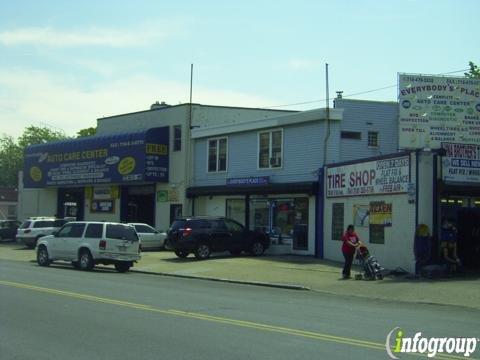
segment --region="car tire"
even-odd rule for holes
[[[79,260],[79,266],[80,270],[89,271],[93,269],[94,265],[94,261],[92,256],[89,250],[85,249],[84,249],[80,251]]]
[[[49,266],[51,262],[51,261],[49,258],[48,251],[46,247],[47,246],[42,245],[38,248],[37,255],[37,262],[39,266]]]
[[[80,266],[79,261],[72,261],[71,263],[74,268],[76,269],[80,269]]]
[[[175,250],[174,252],[177,257],[182,258],[186,258],[188,256],[188,252],[183,251],[179,250]]]
[[[117,272],[122,273],[124,273],[130,270],[131,264],[128,262],[122,261],[120,262],[116,262],[114,265],[115,268]]]
[[[195,257],[200,260],[204,260],[209,258],[211,253],[211,250],[208,244],[204,243],[200,243],[197,247],[196,251],[195,252]]]
[[[254,256],[259,256],[263,255],[264,251],[265,251],[265,247],[262,242],[258,241],[254,241],[251,248],[250,253]]]

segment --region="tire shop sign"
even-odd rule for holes
[[[410,156],[405,156],[380,159],[373,161],[328,167],[326,173],[326,197],[332,197],[357,196],[370,195],[407,193],[410,180]]]

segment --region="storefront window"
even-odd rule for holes
[[[243,199],[227,199],[226,202],[226,216],[242,224],[243,225],[245,225],[245,200]]]
[[[341,240],[344,229],[344,204],[342,203],[333,203],[332,206],[332,240]]]
[[[291,198],[287,199],[255,199],[250,202],[250,221],[251,227],[255,230],[265,231],[270,234],[272,240],[272,244],[293,245],[293,249],[304,250],[308,250],[308,198]]]

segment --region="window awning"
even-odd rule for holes
[[[94,136],[35,145],[26,148],[24,156],[24,170],[23,179],[25,188],[41,188],[51,186],[80,186],[84,185],[121,184],[144,182],[168,182],[169,160],[169,126],[153,128],[139,132],[114,134],[105,136]]]
[[[229,185],[191,187],[187,189],[187,197],[207,196],[230,195],[255,195],[278,194],[298,194],[302,193],[312,195],[318,194],[318,182],[298,182],[294,183],[271,183],[267,185],[249,185],[243,186]]]

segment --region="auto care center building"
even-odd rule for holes
[[[317,109],[303,112],[183,104],[175,106],[156,104],[150,110],[98,119],[97,136],[29,147],[25,155],[24,188],[20,192],[22,216],[45,215],[74,216],[79,219],[146,222],[160,229],[166,229],[174,217],[182,214],[229,216],[251,229],[268,232],[271,236],[273,253],[308,255],[342,261],[340,237],[348,224],[354,224],[360,237],[385,267],[414,271],[413,245],[415,230],[419,224],[426,224],[438,240],[440,217],[446,216],[457,222],[459,230],[459,249],[469,266],[478,266],[479,252],[480,166],[480,121],[479,80],[472,79],[401,74],[399,78],[399,103],[343,99],[339,93],[332,109]]]

